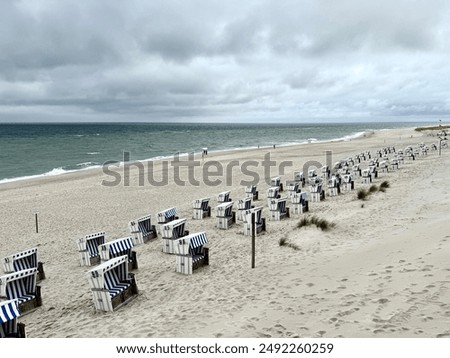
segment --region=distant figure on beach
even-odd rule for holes
[[[273,146],[273,149],[275,149],[275,143]]]
[[[202,148],[202,158],[203,158],[208,154],[208,150],[205,146],[205,148]]]

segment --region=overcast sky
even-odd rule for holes
[[[0,122],[29,121],[123,121],[253,122],[372,121],[448,120],[450,115],[450,0],[381,0],[373,1],[355,0],[243,1],[97,0],[93,1],[67,0],[36,0],[26,1],[0,0]]]

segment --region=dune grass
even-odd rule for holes
[[[311,216],[313,217],[305,217],[301,219],[297,225],[297,229],[298,228],[315,225],[316,227],[321,229],[323,231],[327,231],[336,226],[336,224],[325,219],[322,219],[315,216]]]
[[[283,246],[291,248],[294,250],[300,250],[300,247],[288,241],[287,237],[283,236],[285,237],[280,238],[279,241],[279,246]]]
[[[380,184],[379,188],[376,184],[371,185],[369,189],[367,190],[363,188],[358,189],[357,194],[357,199],[365,201],[365,200],[369,199],[370,195],[377,192],[386,192],[386,189],[390,187],[390,185],[388,181],[384,181]]]

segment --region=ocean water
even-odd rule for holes
[[[81,170],[101,165],[108,161],[123,161],[125,151],[130,153],[130,160],[141,160],[171,156],[177,153],[200,153],[203,147],[207,147],[209,152],[223,150],[248,148],[260,146],[287,145],[306,142],[311,139],[322,141],[355,137],[366,131],[422,125],[424,123],[364,123],[320,124],[199,124],[123,123],[91,124],[0,124],[0,183],[42,175],[56,175],[70,171]]]

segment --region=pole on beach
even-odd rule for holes
[[[251,217],[252,236],[252,255],[251,264],[251,268],[255,268],[255,239],[256,231],[255,218],[255,214],[256,213],[252,212]]]
[[[38,212],[33,213],[35,214],[35,228],[37,234],[39,232],[38,227]]]

